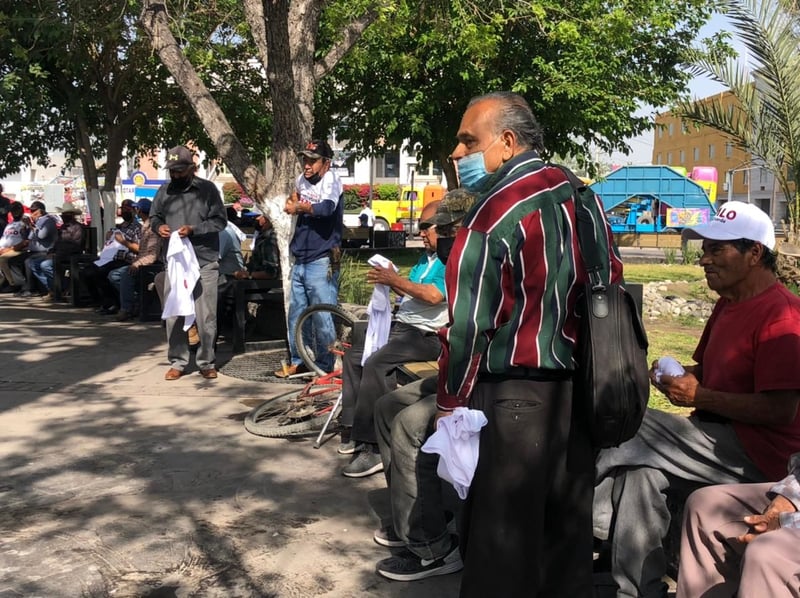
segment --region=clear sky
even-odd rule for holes
[[[632,152],[627,156],[620,152],[616,152],[610,156],[601,156],[601,160],[621,165],[630,164],[649,164],[652,160],[652,150],[654,142],[655,130],[650,130],[642,135],[629,139],[628,144]],[[689,87],[692,96],[702,98],[723,91],[725,87],[705,77],[697,77],[690,82]],[[714,33],[724,29],[730,30],[730,25],[723,15],[714,14],[706,25],[700,30],[698,39],[709,37]],[[654,108],[649,106],[638,111],[642,115],[653,115],[664,110],[669,107]],[[739,50],[740,44],[734,38],[731,43]]]

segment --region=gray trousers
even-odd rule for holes
[[[195,303],[196,323],[200,340],[200,344],[195,357],[197,367],[201,370],[215,368],[215,344],[217,332],[217,320],[216,313],[217,309],[218,271],[219,267],[217,261],[204,265],[200,270],[200,278],[193,292]],[[189,363],[190,355],[187,333],[183,330],[184,318],[180,316],[166,319],[166,331],[168,343],[168,359],[172,368],[183,371]],[[169,293],[170,289],[169,278],[165,276],[164,291],[165,298]]]
[[[437,377],[433,376],[411,383],[381,397],[375,404],[375,429],[380,450],[389,485],[392,509],[392,522],[395,531],[411,552],[424,559],[436,559],[446,555],[451,546],[444,505],[443,494],[448,488],[455,492],[449,484],[443,484],[436,471],[438,464],[438,455],[420,452],[421,447],[434,430],[433,423],[437,411],[436,400]]]
[[[750,529],[743,521],[743,516],[762,513],[772,500],[766,495],[773,483],[709,486],[692,494],[686,504],[681,545],[681,560],[676,598],[729,598],[735,595],[739,598],[800,598],[800,555],[797,550],[800,539],[800,530],[783,528],[765,533],[746,545],[735,540]]]
[[[751,461],[742,448],[730,424],[704,421],[695,416],[686,417],[648,409],[641,427],[636,436],[619,447],[601,451],[597,461],[597,473],[593,512],[594,533],[597,538],[611,540],[612,575],[619,588],[617,597],[662,597],[666,593],[661,579],[666,572],[666,557],[661,543],[670,526],[670,515],[667,503],[667,492],[678,482],[702,486],[717,484],[764,481],[763,475]]]
[[[343,426],[352,425],[352,438],[358,443],[376,443],[374,419],[375,402],[381,397],[395,389],[397,384],[395,373],[399,366],[410,361],[425,361],[437,359],[441,350],[441,343],[436,335],[402,322],[393,322],[387,343],[368,357],[364,366],[361,365],[364,346],[363,342],[353,345],[346,353],[343,359],[342,412],[341,419]]]

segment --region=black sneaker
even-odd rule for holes
[[[397,534],[392,524],[390,524],[375,531],[373,535],[374,541],[379,545],[391,548],[404,547],[405,543],[400,538]],[[445,511],[447,529],[451,535],[456,535],[456,524],[453,512]]]
[[[392,548],[399,547],[404,547],[405,543],[399,537],[396,533],[392,524],[390,524],[375,531],[373,537],[374,541],[379,545]]]
[[[342,469],[342,474],[347,477],[356,478],[366,477],[382,471],[384,468],[380,455],[377,451],[377,447],[371,445],[363,444],[357,447],[356,452],[348,465]]]
[[[400,555],[396,555],[380,561],[377,566],[377,573],[387,578],[398,581],[412,581],[434,576],[443,575],[459,571],[464,567],[459,551],[457,539],[451,536],[451,548],[445,556],[432,560],[422,559],[409,551],[405,551]]]

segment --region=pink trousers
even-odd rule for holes
[[[743,521],[744,516],[763,512],[772,499],[766,495],[773,483],[710,486],[694,492],[686,502],[681,543],[679,574],[676,598],[782,598],[787,597],[800,598],[800,530],[783,528],[763,534],[749,544],[742,544],[735,539],[747,531],[748,527]]]

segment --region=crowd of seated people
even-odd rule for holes
[[[151,230],[149,223],[151,200],[145,198],[135,202],[124,199],[117,212],[115,227],[108,233],[103,247],[97,256],[87,251],[88,227],[82,223],[82,208],[67,200],[54,214],[48,214],[43,202],[34,200],[27,209],[22,203],[11,201],[8,208],[7,223],[0,238],[0,293],[13,293],[16,297],[39,298],[50,301],[70,301],[70,286],[66,277],[75,276],[79,278],[78,291],[89,295],[89,304],[101,315],[115,315],[115,320],[121,322],[129,321],[139,316],[144,293],[155,292],[162,305],[166,242]],[[221,323],[234,322],[233,285],[240,280],[267,280],[280,278],[280,263],[276,236],[268,217],[257,210],[238,212],[236,220],[247,230],[254,228],[252,242],[244,255],[242,244],[249,236],[232,220],[220,234],[219,304],[218,315]],[[190,344],[196,345],[199,341],[194,328],[188,331]],[[70,272],[71,256],[79,256],[80,264],[74,264],[76,272]],[[141,289],[140,278],[145,267],[150,270]]]
[[[32,202],[27,212],[23,203],[11,202],[8,211],[8,220],[5,224],[0,242],[0,293],[13,293],[19,297],[30,297],[34,295],[51,296],[54,277],[54,260],[63,259],[82,248],[84,229],[75,217],[80,214],[80,209],[67,201],[59,210],[60,214],[49,214],[43,201],[36,200]]]

